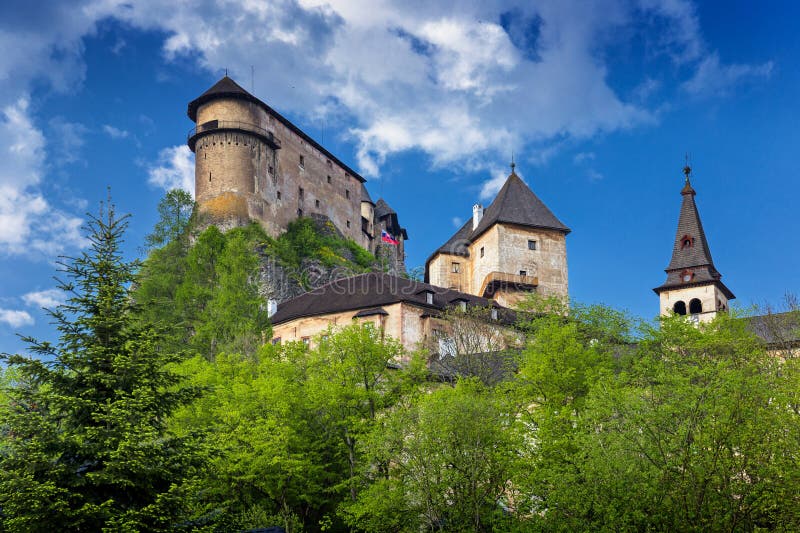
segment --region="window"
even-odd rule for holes
[[[302,342],[305,346],[309,346],[310,344],[310,337],[306,336],[301,338]]]
[[[434,293],[432,292],[426,292],[426,303],[430,305],[433,305],[434,301]]]
[[[320,202],[317,198],[317,200],[315,200],[315,206],[316,208],[320,208]]]
[[[685,302],[681,301],[679,301],[674,304],[673,309],[674,313],[678,314],[679,315],[686,315],[686,307]]]
[[[303,217],[303,211],[302,209],[298,209],[297,213],[298,215],[298,217]]]
[[[347,221],[346,222],[346,227],[349,228],[351,227],[351,224],[349,220]]]
[[[462,300],[458,302],[458,306],[460,310],[465,312],[467,308],[467,302]]]
[[[497,320],[498,318],[498,311],[496,308],[492,308],[490,312],[492,321],[493,320]]]
[[[276,337],[271,340],[272,345],[279,345],[281,342],[281,337]]]
[[[209,182],[211,182],[211,172],[209,172]]]
[[[269,166],[268,168],[268,172],[270,176],[273,176],[274,174],[274,168],[273,166]]]
[[[301,186],[298,190],[298,195],[300,200],[303,200],[304,198],[304,190]]]
[[[299,164],[300,168],[304,168],[305,160],[303,155],[300,155],[299,158]]]
[[[531,250],[537,250],[537,241],[535,240],[528,240],[528,249]]]
[[[332,179],[330,175],[327,175],[327,183],[330,184],[332,183]]]
[[[345,193],[346,198],[349,199],[350,197],[350,191],[348,190],[346,190]]]
[[[452,272],[453,273],[460,273],[460,263],[456,262],[452,262],[451,266]]]
[[[480,257],[483,258],[484,256],[484,247],[481,247],[480,250]]]
[[[277,191],[277,200],[280,200],[281,198],[281,192],[279,191]]]
[[[689,313],[692,314],[697,314],[702,313],[702,304],[700,300],[696,298],[695,298],[690,301],[689,306]]]
[[[527,276],[527,271],[523,270],[520,270],[519,273],[519,275],[523,277]]]
[[[684,235],[681,239],[681,249],[685,249],[689,248],[693,246],[694,239],[688,235]]]

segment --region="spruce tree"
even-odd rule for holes
[[[56,528],[60,531],[125,531],[170,529],[181,521],[185,491],[204,462],[200,446],[194,437],[176,437],[167,431],[166,420],[176,408],[196,398],[197,390],[184,386],[170,367],[182,354],[161,351],[163,332],[137,318],[136,304],[129,294],[137,264],[122,259],[121,244],[128,217],[117,217],[112,206],[89,220],[87,230],[90,247],[78,257],[59,262],[65,279],[58,283],[68,296],[67,303],[50,312],[60,335],[56,344],[25,338],[32,356],[2,355],[16,379],[7,392],[9,400],[0,410],[0,523],[8,531],[41,531]]]

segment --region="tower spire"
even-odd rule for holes
[[[682,200],[671,260],[665,271],[667,275],[667,282],[653,290],[661,296],[663,313],[665,309],[662,304],[668,303],[666,309],[682,314],[705,314],[710,318],[710,314],[727,307],[727,301],[733,299],[734,295],[721,281],[721,274],[716,270],[705,233],[695,201],[696,192],[690,182],[691,168],[687,159],[683,172],[686,181],[681,191]],[[713,293],[704,292],[704,287],[713,288]],[[692,305],[702,310],[692,312]]]
[[[516,165],[514,159],[514,153],[512,150],[511,157],[511,161],[510,166],[511,170],[511,174],[515,174],[515,169]]]

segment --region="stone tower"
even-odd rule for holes
[[[291,222],[299,217],[310,217],[321,223],[331,223],[344,235],[373,253],[379,252],[389,260],[389,270],[400,272],[404,270],[404,241],[408,239],[407,232],[398,223],[396,213],[390,209],[384,214],[371,200],[365,186],[365,179],[278,112],[226,76],[188,105],[188,116],[197,124],[188,136],[188,145],[195,154],[195,197],[201,213],[208,222],[224,230],[256,221],[274,238],[283,233]],[[397,244],[382,248],[381,229],[392,232]]]
[[[494,200],[485,210],[477,203],[473,208],[472,217],[448,241],[432,254],[426,263],[425,279],[429,283],[483,297],[492,298],[502,305],[513,306],[529,292],[538,292],[546,296],[568,297],[568,278],[566,244],[566,236],[570,231],[545,205],[522,180],[516,173],[512,162],[512,171]]]
[[[189,136],[188,145],[195,153],[195,197],[201,212],[210,218],[210,222],[225,229],[246,224],[253,220],[262,221],[270,234],[277,234],[279,229],[274,226],[276,212],[271,214],[277,203],[277,152],[281,145],[269,128],[269,115],[258,100],[243,89],[230,78],[226,76],[188,105],[188,115],[197,125]]]
[[[728,301],[736,298],[721,280],[721,275],[714,266],[706,236],[699,215],[695,201],[696,193],[690,182],[691,168],[687,165],[684,169],[685,183],[681,193],[683,197],[673,249],[671,261],[665,270],[667,277],[665,283],[653,290],[660,296],[660,315],[668,315],[673,312],[680,315],[690,315],[693,320],[705,322],[712,320],[718,312],[728,311]]]

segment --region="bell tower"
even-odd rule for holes
[[[682,201],[671,261],[665,270],[667,277],[665,283],[654,289],[660,300],[660,314],[664,316],[673,313],[690,316],[694,321],[710,322],[718,312],[728,311],[728,302],[736,297],[721,280],[722,276],[714,266],[706,236],[701,222],[695,201],[696,192],[690,184],[691,169],[688,164],[684,167],[685,183],[681,191]]]

